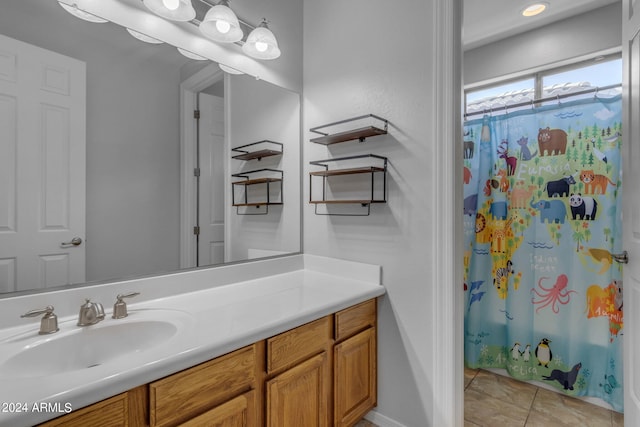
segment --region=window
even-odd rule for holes
[[[567,93],[571,91],[575,92],[596,87],[603,88],[618,85],[622,82],[622,58],[614,58],[616,59],[602,60],[595,64],[578,67],[566,68],[561,71],[554,70],[547,73],[541,74],[542,86],[542,98],[554,97],[565,92]],[[621,93],[619,88],[616,92],[606,88],[599,96],[615,95]],[[577,95],[571,99],[592,97],[593,93]],[[551,103],[557,101],[547,101],[545,104]]]
[[[467,114],[476,112],[480,113],[507,108],[510,105],[533,99],[535,91],[535,78],[531,77],[526,79],[514,81],[507,83],[478,90],[466,92],[466,110]]]
[[[536,105],[551,104],[576,92],[588,91],[588,93],[572,96],[571,100],[594,96],[595,88],[603,88],[597,90],[598,96],[614,96],[621,93],[622,69],[622,61],[620,53],[606,57],[600,57],[596,59],[567,66],[538,72],[517,80],[506,81],[501,83],[465,91],[465,116],[477,116],[484,113],[501,114],[531,107],[534,102],[541,99],[547,100]]]

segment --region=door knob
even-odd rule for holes
[[[629,262],[628,255],[627,251],[626,250],[621,253],[617,254],[612,254],[612,258],[617,262],[619,263],[626,264]]]
[[[62,247],[64,247],[79,246],[83,242],[81,238],[79,237],[73,237],[70,242],[63,242],[59,245]]]

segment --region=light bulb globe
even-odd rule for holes
[[[172,11],[175,11],[180,5],[180,1],[178,0],[163,0],[163,5],[168,9]]]
[[[255,44],[256,51],[263,52],[267,51],[268,47],[268,44],[264,42],[258,41]]]
[[[243,33],[236,15],[229,7],[224,4],[218,4],[210,9],[205,16],[199,26],[201,32],[208,38],[217,42],[232,43],[240,41],[243,37]]]
[[[169,20],[176,21],[180,21],[184,22],[193,20],[196,16],[196,12],[191,3],[191,0],[143,0],[144,5],[155,14]]]
[[[263,22],[249,34],[246,41],[242,47],[244,53],[252,58],[264,60],[269,60],[278,58],[281,54],[277,41],[275,36],[267,26],[266,20],[263,20]]]
[[[216,28],[220,33],[224,34],[228,33],[231,28],[231,25],[226,21],[221,20],[217,20],[215,24]]]

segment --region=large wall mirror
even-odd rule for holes
[[[133,37],[126,29],[112,23],[88,23],[69,14],[54,0],[4,0],[0,6],[0,231],[0,297],[73,285],[87,284],[170,272],[176,270],[301,251],[300,148],[300,94],[250,76],[225,74],[214,62],[189,59],[168,44],[148,44]],[[271,188],[271,195],[284,203],[271,205],[265,215],[264,206],[239,208],[232,206],[233,175],[260,169],[282,170],[282,187]],[[282,155],[252,160],[233,160],[232,148],[263,140],[281,142]],[[201,110],[200,121],[187,122],[196,107]],[[78,103],[60,99],[68,94],[80,94]],[[257,184],[250,196],[259,199],[264,189]],[[79,204],[72,196],[74,191],[81,195]],[[55,245],[54,250],[43,250],[45,245]],[[72,230],[78,218],[83,225]],[[71,272],[77,263],[81,273]],[[81,140],[79,148],[73,138]]]

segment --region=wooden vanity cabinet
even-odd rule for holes
[[[266,411],[265,418],[267,427],[326,427],[330,425],[331,368],[332,316],[328,316],[267,339],[267,374],[265,388]]]
[[[375,300],[370,300],[335,314],[335,344],[333,349],[334,355],[334,427],[354,426],[368,411],[377,405],[377,352],[376,329],[377,308]]]
[[[302,427],[352,427],[377,403],[376,321],[377,317],[376,299],[372,299],[206,362],[65,415],[40,425],[46,427],[82,427],[92,425],[107,427],[114,426],[149,427]]]

